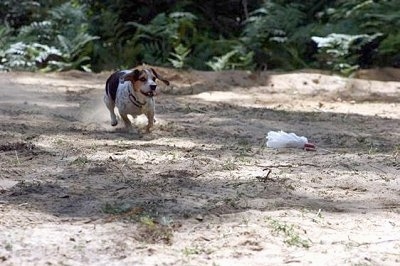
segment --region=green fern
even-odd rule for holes
[[[163,42],[151,41],[147,41],[149,42],[140,43],[139,45],[141,48],[143,59],[143,63],[150,64],[161,65],[165,63],[167,61],[168,55],[167,51],[169,50],[169,46],[168,43]]]
[[[134,26],[137,30],[134,40],[141,44],[143,53],[143,59],[146,63],[153,64],[164,64],[168,61],[170,62],[178,68],[182,68],[186,59],[190,52],[186,50],[186,44],[192,44],[193,42],[189,37],[196,34],[194,22],[197,18],[192,13],[186,12],[174,12],[169,14],[163,13],[158,14],[149,24],[141,24],[137,22],[128,22],[127,25]]]
[[[67,2],[49,10],[49,14],[51,19],[57,27],[56,28],[56,35],[63,35],[69,39],[73,39],[78,33],[83,33],[87,30],[88,24],[87,17],[84,11],[84,6],[79,8],[74,6],[71,2]]]
[[[99,37],[89,35],[86,31],[87,23],[85,14],[81,8],[74,7],[71,3],[68,2],[53,8],[48,13],[48,17],[41,21],[35,21],[27,25],[20,28],[16,38],[17,42],[11,44],[7,50],[3,50],[0,54],[3,66],[9,69],[35,71],[41,69],[44,71],[60,71],[74,69],[89,70],[88,60],[91,48],[90,44]],[[4,34],[4,30],[1,30],[0,35]]]
[[[245,47],[250,51],[257,55],[258,65],[271,65],[275,67],[279,66],[288,69],[293,69],[306,64],[300,59],[302,51],[305,50],[304,46],[305,40],[301,42],[297,31],[305,21],[306,15],[302,10],[304,6],[299,4],[279,4],[272,2],[265,2],[262,7],[252,12],[244,27],[241,39]]]
[[[358,69],[357,60],[358,59],[356,51],[360,49],[365,44],[370,42],[376,38],[380,37],[382,34],[378,33],[373,35],[368,35],[364,34],[360,35],[352,35],[340,34],[332,33],[325,37],[321,37],[313,36],[312,40],[317,43],[318,47],[318,57],[321,63],[325,65],[334,70],[341,72],[342,74],[349,75],[354,71]]]
[[[0,71],[5,71],[10,69],[8,67],[3,64],[6,62],[7,62],[6,55],[6,51],[8,48],[10,43],[11,35],[11,29],[7,24],[3,26],[1,24],[0,27]]]
[[[184,67],[186,60],[187,56],[189,55],[191,51],[190,49],[185,47],[181,44],[178,45],[178,46],[174,48],[175,52],[176,53],[171,53],[172,58],[170,58],[168,59],[175,68],[181,69]]]
[[[31,24],[21,27],[19,31],[18,38],[25,41],[26,42],[37,42],[46,43],[50,44],[52,42],[55,35],[57,31],[54,28],[56,27],[53,22],[52,22],[48,20],[43,20],[45,21],[36,22],[36,21],[31,23]]]
[[[61,56],[61,52],[56,48],[45,45],[38,43],[31,43],[27,44],[22,42],[18,42],[11,45],[9,49],[4,52],[4,58],[3,62],[4,66],[10,69],[19,70],[26,70],[33,71],[37,70],[44,60],[51,55],[56,56]]]
[[[233,50],[219,57],[214,57],[213,60],[208,61],[206,64],[214,71],[220,71],[224,70],[229,69],[229,60],[238,52],[234,50]]]
[[[62,50],[67,57],[72,58],[79,56],[79,55],[87,44],[94,40],[98,39],[100,38],[96,36],[92,36],[86,33],[80,33],[77,35],[72,39],[68,39],[64,36],[63,35],[59,35],[57,36],[59,43],[62,48]]]
[[[385,54],[395,54],[399,52],[400,50],[400,32],[396,32],[398,33],[389,34],[380,44],[379,49],[380,53]]]

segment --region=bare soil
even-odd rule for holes
[[[159,72],[172,81],[171,86],[162,88],[163,93],[157,97],[156,116],[157,122],[152,134],[129,134],[119,125],[116,129],[110,126],[109,114],[102,101],[105,80],[110,73],[92,74],[76,72],[46,74],[34,73],[0,73],[0,265],[396,265],[400,264],[400,83],[400,70],[378,70],[359,73],[355,76],[363,79],[345,78],[314,71],[291,73],[254,73],[235,71],[214,73],[192,71],[188,72],[159,68]],[[317,152],[309,152],[299,149],[270,149],[265,146],[266,136],[270,130],[282,130],[304,136],[317,145]],[[140,129],[146,126],[144,116],[135,122]]]

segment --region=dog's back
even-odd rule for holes
[[[105,88],[107,96],[108,95],[115,103],[116,95],[117,91],[120,80],[120,77],[130,71],[118,71],[114,73],[107,79]]]

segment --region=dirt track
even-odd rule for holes
[[[151,134],[142,136],[125,133],[122,128],[112,128],[102,98],[104,83],[109,73],[89,74],[74,72],[54,74],[0,73],[0,265],[13,265],[255,265],[394,265],[400,262],[400,82],[386,82],[343,78],[318,73],[254,74],[243,72],[206,73],[202,72],[181,72],[165,69],[158,70],[173,83],[157,98],[156,127]],[[280,129],[306,136],[319,147],[315,153],[292,149],[275,150],[264,147],[267,131]],[[139,118],[136,125],[143,128],[146,122]]]

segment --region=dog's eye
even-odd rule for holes
[[[147,78],[143,77],[139,79],[141,82],[145,82],[147,80],[145,79]]]
[[[151,79],[154,81],[156,81],[156,78],[154,77]]]

